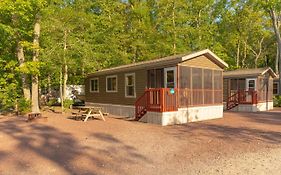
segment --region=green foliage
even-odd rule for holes
[[[55,98],[50,99],[47,103],[47,106],[51,107],[52,106],[57,103],[57,99]]]
[[[236,0],[228,1],[206,0],[145,0],[139,1],[133,0],[127,1],[105,0],[32,0],[28,1],[18,0],[14,1],[8,0],[0,0],[0,9],[0,102],[1,108],[12,108],[17,97],[23,97],[21,75],[27,75],[28,81],[31,75],[39,75],[40,84],[41,88],[58,87],[60,79],[60,72],[67,72],[63,68],[67,64],[68,84],[84,84],[83,79],[87,74],[101,69],[129,63],[142,61],[180,53],[186,53],[203,49],[209,48],[230,65],[230,69],[260,67],[269,66],[274,67],[276,54],[276,44],[268,9],[272,8],[279,14],[281,6],[278,0],[267,1],[255,0]],[[39,14],[41,18],[40,48],[33,46],[33,38],[34,22]],[[17,47],[19,43],[24,47],[25,62],[20,66],[17,56]],[[40,50],[39,62],[32,62],[33,51],[35,48]]]
[[[64,108],[69,109],[67,108],[71,108],[69,107],[73,104],[73,100],[71,99],[65,99],[63,102],[63,104]]]
[[[17,72],[15,71],[16,65],[17,63],[14,61],[9,61],[0,57],[0,68],[1,66],[0,73],[0,110],[4,110],[13,109],[15,104],[16,99],[19,95],[20,93],[18,89],[19,89],[19,84],[17,80],[18,76]]]
[[[18,110],[19,112],[24,114],[30,112],[31,112],[31,101],[23,98],[21,98],[17,100],[18,104]]]
[[[281,107],[281,96],[274,96],[273,101],[274,107]]]

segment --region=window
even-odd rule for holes
[[[115,75],[111,76],[107,76],[106,79],[106,92],[117,92],[117,76]]]
[[[246,79],[246,90],[248,91],[252,91],[256,90],[256,79]]]
[[[166,68],[164,69],[165,75],[164,73],[165,83],[165,87],[168,88],[176,88],[176,68],[174,67],[170,67],[172,68]]]
[[[90,92],[99,92],[99,79],[97,78],[92,78],[94,79],[90,79]]]
[[[277,82],[273,82],[273,94],[275,95],[279,94],[279,83]]]
[[[125,97],[134,97],[136,96],[135,89],[135,74],[133,73],[129,74],[125,74]]]

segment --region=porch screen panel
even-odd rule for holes
[[[212,80],[213,71],[208,69],[204,69],[204,85],[203,83],[204,87],[204,104],[213,104],[213,78]]]
[[[221,104],[223,100],[222,83],[223,85],[222,79],[223,81],[222,72],[223,71],[220,71],[214,70],[214,103],[217,104]]]
[[[238,80],[236,79],[230,79],[230,90],[233,91],[237,91],[238,89]]]
[[[156,88],[160,88],[164,87],[164,78],[163,80],[164,74],[164,69],[156,69]]]
[[[192,68],[192,105],[202,105],[203,103],[203,95],[202,78],[202,69],[200,68]]]
[[[155,86],[155,82],[156,78],[155,71],[153,68],[152,70],[148,70],[147,73],[147,81],[148,79],[147,84],[147,88],[155,88],[156,84]]]
[[[178,99],[179,99],[178,103],[179,107],[189,107],[187,106],[191,105],[191,77],[191,68],[186,66],[179,66],[179,94]]]

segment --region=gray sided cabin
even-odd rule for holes
[[[271,68],[258,68],[256,69],[239,69],[232,71],[226,71],[223,76],[224,78],[224,109],[228,110],[237,111],[246,111],[250,112],[263,111],[273,109],[273,79],[276,78],[276,75]]]
[[[223,71],[228,65],[214,54],[209,49],[189,54],[176,55],[153,60],[136,63],[98,71],[87,76],[85,82],[85,100],[87,105],[101,106],[108,113],[124,117],[133,117],[137,120],[144,122],[166,125],[177,124],[223,117]]]

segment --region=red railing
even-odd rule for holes
[[[146,114],[147,110],[147,94],[149,93],[145,92],[141,97],[139,97],[135,103],[135,119],[138,120],[144,115]]]
[[[154,88],[152,89],[146,89],[144,93],[141,97],[139,97],[135,103],[135,120],[138,120],[148,112],[146,111],[163,112],[172,111],[176,111],[177,109],[177,89],[172,90],[167,88]]]
[[[235,107],[239,104],[239,97],[238,93],[235,93],[233,94],[228,98],[226,106],[227,110],[231,109]]]
[[[177,110],[177,89],[174,89],[172,90],[168,88],[155,88],[151,89],[146,89],[147,97],[147,110],[150,111],[160,112],[175,111]]]
[[[257,91],[248,91],[240,90],[233,93],[232,93],[230,97],[228,97],[227,104],[227,110],[231,109],[240,104],[257,104]]]
[[[238,92],[238,103],[241,104],[257,104],[257,91],[247,91],[241,90],[239,91]]]

